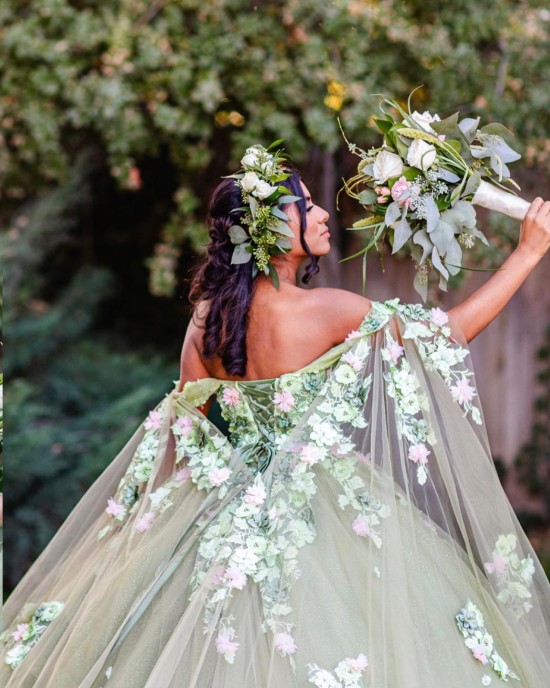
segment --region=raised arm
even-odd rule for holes
[[[502,269],[497,272],[482,286],[460,304],[452,308],[448,312],[458,324],[469,342],[495,319],[549,248],[550,244],[550,201],[545,202],[538,196],[533,202],[521,226],[518,246],[502,265]]]

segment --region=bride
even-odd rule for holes
[[[180,377],[81,500],[6,602],[0,684],[12,688],[288,688],[292,687],[451,688],[517,683],[527,688],[545,688],[550,670],[550,585],[507,500],[494,470],[467,344],[496,317],[550,246],[550,204],[537,197],[522,225],[518,246],[500,270],[462,304],[447,311],[392,299],[380,303],[338,289],[302,289],[296,286],[298,271],[305,262],[304,283],[318,273],[318,259],[330,251],[329,214],[313,201],[298,173],[260,146],[246,153],[241,172],[221,182],[213,193],[209,212],[210,244],[190,291],[195,313],[183,343]]]

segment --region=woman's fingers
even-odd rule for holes
[[[531,218],[535,216],[543,205],[545,201],[540,197],[536,197],[531,204],[526,215],[526,218]]]
[[[536,197],[530,206],[524,220],[521,225],[518,242],[524,249],[531,251],[540,257],[550,248],[550,201],[545,201],[540,197]]]

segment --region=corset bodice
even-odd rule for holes
[[[258,470],[262,470],[268,465],[273,453],[282,443],[311,404],[312,400],[318,395],[330,372],[330,366],[320,369],[291,374],[272,379],[240,382],[223,382],[216,392],[216,398],[221,410],[221,415],[228,424],[228,433],[231,444],[239,448],[243,457],[247,463],[256,463]]]

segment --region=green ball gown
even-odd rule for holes
[[[165,395],[83,497],[5,603],[0,685],[10,688],[470,688],[507,684],[533,688],[547,688],[550,674],[550,584],[501,487],[491,457],[468,347],[461,332],[444,311],[393,300],[374,302],[357,331],[304,368],[272,379],[235,382],[205,377]],[[210,397],[214,400],[207,418],[199,410]]]

